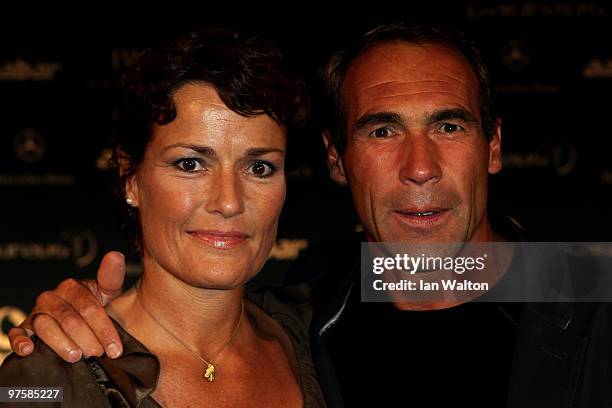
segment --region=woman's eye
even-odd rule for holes
[[[373,131],[368,135],[375,138],[382,138],[389,137],[392,133],[390,129],[386,127],[381,127],[383,128],[378,128]]]
[[[250,170],[252,174],[258,177],[266,177],[272,174],[276,169],[276,167],[270,163],[265,161],[257,161],[250,166]]]
[[[462,130],[464,130],[464,128],[459,125],[450,123],[445,123],[441,125],[440,130],[445,133],[453,133]]]
[[[203,168],[201,162],[197,159],[187,158],[189,159],[182,159],[178,160],[175,164],[177,167],[183,171],[188,172],[193,172],[201,170]]]

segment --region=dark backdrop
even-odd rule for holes
[[[403,5],[339,6],[332,10],[305,3],[240,11],[240,15],[194,6],[166,5],[167,9],[133,11],[91,8],[58,15],[41,12],[34,16],[33,10],[1,13],[0,84],[0,310],[0,361],[9,344],[2,334],[32,306],[36,294],[68,276],[93,277],[101,256],[110,249],[128,251],[127,239],[120,230],[108,185],[109,123],[119,77],[138,50],[172,34],[212,22],[227,22],[252,27],[267,34],[282,48],[309,85],[314,108],[312,121],[307,127],[290,135],[288,171],[288,196],[272,258],[253,285],[280,282],[289,262],[305,247],[354,230],[357,225],[348,193],[328,180],[319,133],[322,111],[318,74],[331,52],[356,34],[376,24],[398,18],[447,22],[465,30],[478,42],[494,74],[503,124],[504,170],[491,180],[491,209],[511,215],[525,227],[532,240],[555,241],[609,241],[611,223],[612,161],[609,157],[612,134],[608,124],[612,78],[611,7],[604,2],[457,2],[425,6]],[[132,281],[139,272],[138,258],[131,254],[128,271]]]

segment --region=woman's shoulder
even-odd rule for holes
[[[35,339],[35,349],[31,356],[21,357],[13,353],[7,357],[0,368],[0,386],[5,387],[62,387],[64,403],[57,406],[68,407],[71,401],[79,401],[79,404],[88,404],[89,408],[100,407],[109,407],[108,403],[96,382],[86,359],[75,363],[69,363],[64,361],[51,349],[40,340]]]
[[[83,360],[73,364],[63,361],[56,353],[40,340],[36,338],[34,340],[35,345],[34,352],[30,355],[26,357],[21,357],[13,353],[7,357],[0,368],[0,386],[39,386],[46,385],[50,386],[63,385],[73,377],[82,374],[88,374],[88,370],[86,364]]]

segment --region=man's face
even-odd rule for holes
[[[436,44],[417,45],[394,42],[377,45],[353,61],[347,73],[341,91],[347,115],[347,137],[345,151],[341,156],[325,136],[332,179],[349,184],[358,215],[371,241],[398,242],[447,242],[492,241],[493,236],[486,214],[488,173],[495,174],[501,169],[500,134],[499,123],[490,143],[483,134],[479,106],[479,83],[468,61],[454,49]]]

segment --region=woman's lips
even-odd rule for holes
[[[424,208],[422,209],[416,209],[396,210],[395,214],[400,220],[402,222],[413,228],[431,228],[439,225],[445,222],[450,213],[450,209],[440,208]]]
[[[246,241],[250,237],[246,234],[238,231],[223,231],[201,230],[195,231],[188,231],[188,234],[200,241],[216,249],[227,250],[235,247]]]

